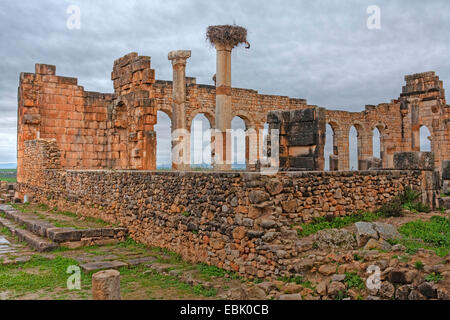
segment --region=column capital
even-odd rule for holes
[[[231,52],[233,48],[233,46],[229,44],[217,43],[214,44],[214,45],[217,51],[227,51]]]
[[[178,64],[186,64],[187,59],[191,57],[191,51],[189,50],[175,50],[177,51],[173,51],[169,52],[168,56],[168,60],[170,60],[172,61],[172,65],[174,66]]]

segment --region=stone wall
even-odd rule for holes
[[[58,163],[59,155],[54,141],[37,140],[26,142],[25,159],[40,153],[33,165],[26,166],[23,182],[18,185],[18,190],[36,202],[43,203],[86,216],[100,218],[127,228],[132,238],[148,245],[166,248],[179,253],[188,261],[208,263],[229,270],[234,270],[247,277],[275,277],[280,274],[295,273],[297,264],[302,262],[297,259],[304,245],[297,235],[294,225],[310,222],[314,217],[338,217],[375,209],[394,197],[408,185],[424,194],[436,192],[432,171],[385,171],[381,170],[352,172],[285,172],[270,176],[247,172],[165,172],[143,171],[87,170],[61,170]]]

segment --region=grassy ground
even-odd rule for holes
[[[300,225],[301,229],[298,229],[298,233],[299,237],[305,237],[316,233],[321,230],[327,229],[342,228],[357,222],[362,221],[370,222],[375,221],[385,216],[380,213],[360,213],[354,215],[343,217],[339,217],[328,220],[324,217],[314,219],[312,223],[304,224]]]
[[[372,222],[383,218],[392,217],[402,217],[406,210],[415,213],[428,213],[431,211],[428,205],[426,205],[420,202],[420,194],[410,188],[406,188],[403,193],[400,194],[389,202],[384,204],[374,212],[359,212],[359,213],[343,217],[336,217],[329,219],[326,217],[315,218],[311,223],[301,224],[297,230],[299,237],[305,237],[316,233],[321,230],[327,229],[342,228],[361,221],[368,222]]]
[[[131,240],[122,243],[100,247],[96,246],[73,250],[63,249],[47,254],[34,254],[30,261],[20,264],[0,265],[0,294],[6,292],[9,299],[19,299],[82,300],[91,299],[91,281],[93,272],[89,273],[81,272],[81,290],[67,290],[67,282],[70,276],[67,269],[71,266],[79,266],[79,262],[75,258],[81,254],[100,257],[114,253],[120,258],[128,258],[132,253],[156,257],[156,263],[169,264],[173,266],[168,271],[175,270],[170,275],[158,273],[149,269],[145,264],[134,267],[124,267],[119,269],[121,276],[121,295],[124,300],[175,299],[211,299],[217,296],[218,288],[206,286],[202,283],[190,284],[182,281],[176,275],[191,271],[201,281],[213,283],[222,283],[220,287],[225,288],[233,282],[240,282],[237,276],[233,279],[227,271],[214,267],[201,264],[190,264],[183,261],[177,254],[158,248],[150,248],[136,243]]]
[[[417,250],[421,248],[433,250],[438,256],[444,257],[450,253],[450,217],[434,216],[428,221],[417,220],[405,224],[399,228],[399,232],[404,235],[404,239],[392,242],[393,244],[400,243],[404,245],[407,249],[407,252],[414,254]]]
[[[91,285],[92,273],[81,272],[81,290],[67,290],[67,282],[71,274],[67,273],[69,266],[80,266],[80,258],[93,259],[101,259],[98,261],[125,261],[139,257],[154,257],[155,261],[152,265],[167,265],[166,272],[159,273],[144,263],[140,266],[120,268],[121,278],[121,294],[123,299],[135,299],[139,300],[154,299],[206,299],[219,298],[224,291],[239,287],[245,281],[236,274],[216,267],[203,264],[191,264],[182,260],[180,255],[161,248],[151,248],[128,239],[124,242],[102,246],[95,246],[76,249],[60,249],[50,254],[34,254],[25,246],[17,242],[6,229],[0,229],[0,233],[23,249],[0,258],[0,298],[6,293],[8,299],[51,299],[56,300],[79,299],[84,300],[91,299]],[[406,217],[388,218],[397,221],[403,220],[398,229],[405,239],[390,243],[406,245],[407,251],[397,259],[402,262],[411,260],[411,264],[419,270],[430,261],[419,261],[415,255],[421,248],[433,250],[439,257],[445,257],[450,251],[450,221],[448,216],[442,214],[437,216],[410,214]],[[325,228],[340,228],[345,227],[357,221],[373,221],[382,217],[380,213],[363,214],[339,218],[330,221],[318,220],[312,224],[303,226],[302,236],[313,233]],[[85,225],[93,222],[81,220],[72,212],[61,212],[56,209],[51,209],[43,205],[19,205],[16,207],[24,212],[30,211],[48,218],[47,214],[53,217],[61,217],[65,221],[75,221],[77,227],[81,228]],[[295,283],[306,289],[315,290],[315,278],[307,275],[303,277],[281,278],[277,279],[286,283]],[[364,281],[357,273],[345,272],[345,281],[348,287],[362,290]],[[21,255],[31,255],[31,260],[24,263],[5,265],[1,264],[3,258],[13,259],[19,257],[22,250],[27,251]],[[430,281],[439,281],[440,274],[429,274]],[[180,276],[190,274],[196,282],[191,282]],[[344,293],[337,298],[342,299],[346,297]]]
[[[79,266],[85,258],[89,261],[126,261],[137,258],[154,257],[155,264],[169,266],[166,273],[158,273],[145,263],[135,267],[124,267],[119,270],[121,274],[121,293],[123,299],[143,300],[152,299],[207,299],[216,298],[218,293],[240,285],[242,280],[235,273],[204,264],[191,264],[183,261],[180,255],[161,248],[152,248],[137,243],[129,238],[123,242],[102,246],[94,246],[75,249],[66,249],[61,248],[49,254],[37,254],[29,250],[25,244],[20,242],[5,228],[0,230],[0,234],[19,247],[17,251],[0,256],[0,297],[6,293],[9,299],[49,299],[53,300],[80,299],[91,299],[91,285],[92,273],[81,272],[81,290],[67,290],[67,281],[71,275],[67,271],[70,266]],[[13,205],[22,212],[31,212],[42,218],[50,221],[57,226],[74,227],[81,229],[87,227],[101,227],[107,223],[95,219],[91,220],[84,218],[80,218],[73,212],[62,212],[55,208],[51,209],[44,205],[26,204],[24,205]],[[3,265],[2,261],[15,259],[24,256],[31,256],[30,260],[24,263]],[[189,273],[195,281],[189,283],[178,275]]]

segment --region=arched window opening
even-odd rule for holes
[[[330,171],[330,156],[335,154],[334,153],[334,131],[331,125],[327,123],[326,128],[326,140],[324,149],[325,171]]]
[[[432,151],[431,140],[431,134],[427,126],[422,126],[420,129],[420,151],[423,152],[430,152]]]
[[[355,126],[350,127],[349,136],[349,164],[350,164],[349,168],[351,171],[355,171],[359,170],[359,166],[358,151],[359,153],[358,146],[358,132]]]
[[[204,114],[199,114],[192,120],[191,129],[191,143],[190,141],[191,149],[191,168],[196,169],[212,169],[211,150],[211,126],[209,121]]]
[[[375,157],[381,159],[381,134],[378,128],[375,128],[373,131],[373,157]]]
[[[172,158],[171,147],[172,143],[171,138],[171,119],[166,113],[162,111],[157,111],[157,123],[154,129],[156,133],[157,141],[156,164],[158,170],[172,170]]]
[[[232,130],[231,148],[232,148],[231,156],[232,164],[232,170],[246,170],[246,161],[247,157],[246,152],[247,152],[246,145],[246,127],[245,123],[243,119],[239,117],[234,117],[231,124]]]

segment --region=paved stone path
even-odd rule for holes
[[[5,238],[1,236],[0,237],[0,256],[1,256],[5,254],[14,252],[15,250],[9,241]]]

